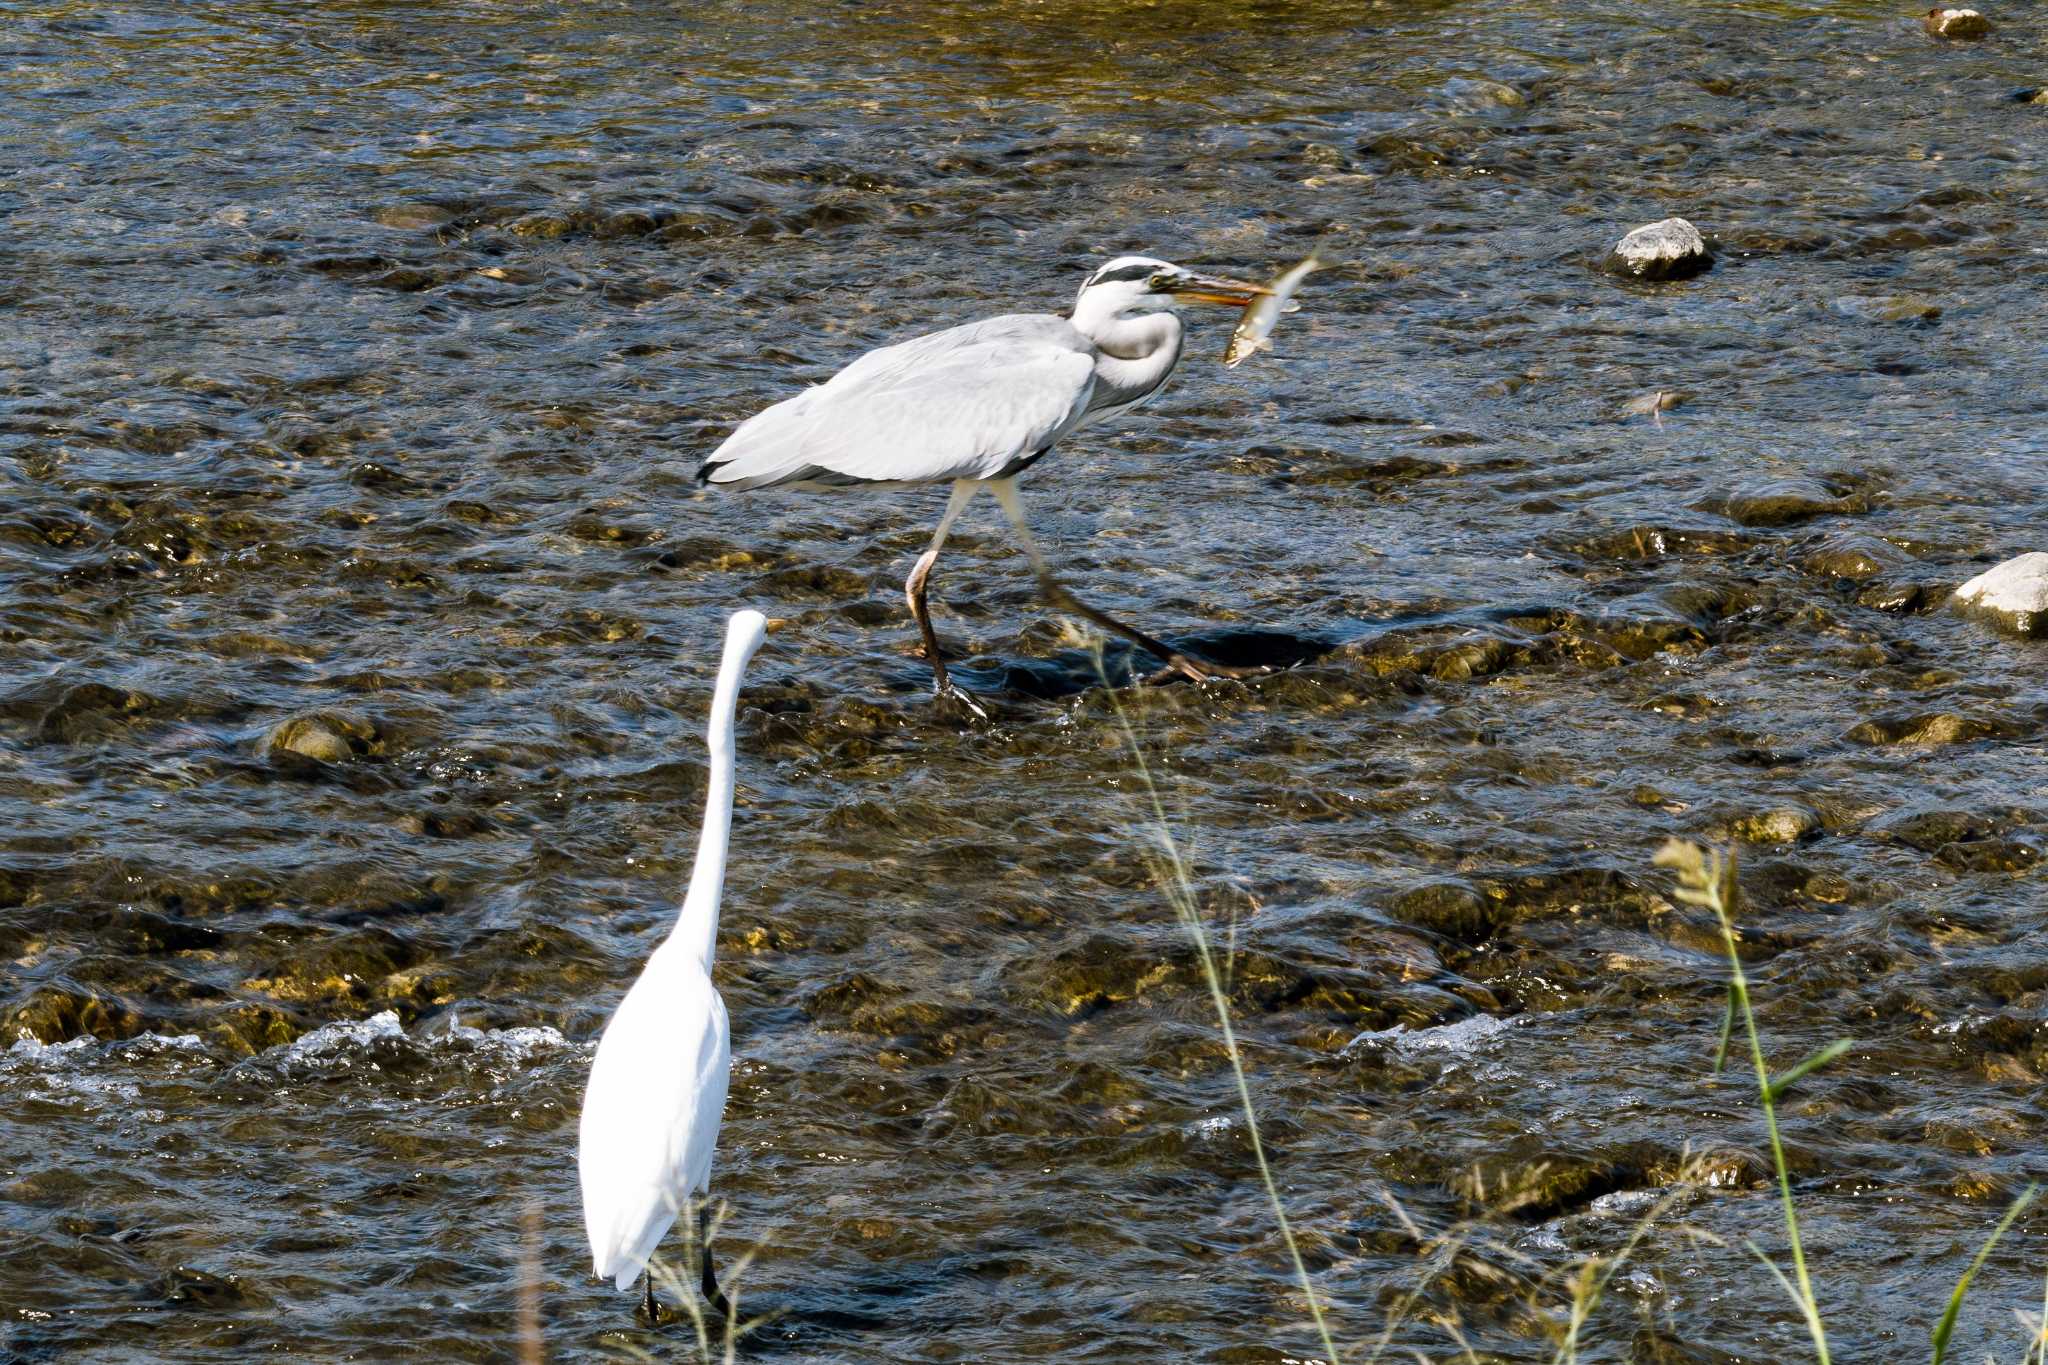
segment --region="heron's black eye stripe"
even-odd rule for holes
[[[1091,280],[1091,285],[1113,282],[1134,281],[1149,278],[1158,267],[1147,265],[1129,265],[1112,270],[1104,270]]]

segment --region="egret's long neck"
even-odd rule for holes
[[[716,682],[707,732],[710,766],[706,803],[697,858],[671,941],[691,952],[701,960],[708,972],[713,960],[731,824],[735,777],[735,711],[744,668],[731,666],[730,659]]]

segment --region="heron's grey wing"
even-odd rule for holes
[[[740,489],[791,483],[905,483],[992,477],[1057,441],[1084,418],[1094,383],[1093,345],[1061,318],[1017,315],[959,327],[866,354],[827,382],[752,416],[706,461],[698,477],[707,482]]]

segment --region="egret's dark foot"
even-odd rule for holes
[[[991,718],[987,709],[970,695],[949,683],[936,687],[934,695],[934,705],[936,713],[943,719],[953,719],[986,722]]]
[[[644,1295],[638,1309],[638,1316],[642,1318],[651,1326],[658,1326],[662,1323],[661,1311],[655,1297],[651,1275],[649,1275],[645,1285]]]

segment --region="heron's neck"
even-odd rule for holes
[[[1097,360],[1098,375],[1116,391],[1148,392],[1162,384],[1179,360],[1183,341],[1183,326],[1179,317],[1169,312],[1160,312],[1092,317],[1078,310],[1073,325],[1094,341],[1101,353]]]
[[[701,960],[708,972],[713,960],[731,824],[735,777],[735,714],[742,670],[728,667],[722,670],[712,700],[707,735],[710,765],[706,803],[697,857],[677,922],[669,940]]]

